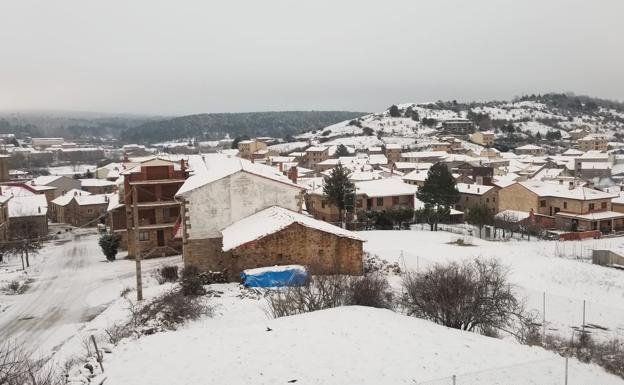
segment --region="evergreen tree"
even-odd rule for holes
[[[325,184],[323,187],[323,191],[329,202],[337,207],[340,212],[340,218],[344,220],[344,212],[345,208],[349,207],[353,208],[353,201],[355,190],[355,186],[349,179],[350,173],[348,169],[339,164],[338,166],[331,170],[330,175],[325,177]]]
[[[400,117],[400,111],[396,105],[392,105],[389,109],[389,113],[391,117]]]
[[[342,157],[349,156],[350,154],[346,146],[342,144],[339,144],[336,150],[335,155],[337,157]]]
[[[467,214],[466,219],[467,222],[478,227],[479,229],[479,237],[482,238],[482,230],[485,225],[492,225],[494,222],[494,217],[493,213],[489,210],[487,206],[483,204],[477,205],[470,208]]]
[[[437,225],[444,215],[449,212],[452,207],[459,199],[459,193],[456,187],[455,181],[447,166],[441,163],[437,163],[430,168],[427,176],[422,187],[417,192],[417,198],[425,204],[425,209],[429,214],[431,230],[437,230]]]
[[[250,139],[249,136],[245,135],[241,135],[243,136],[239,136],[234,139],[231,144],[231,149],[238,149],[238,143],[241,141]]]
[[[120,237],[116,234],[103,234],[99,240],[99,244],[105,256],[108,261],[114,261],[119,247],[120,241]]]

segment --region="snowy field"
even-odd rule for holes
[[[461,261],[477,258],[496,258],[509,269],[510,279],[519,295],[525,298],[528,306],[542,314],[544,293],[546,297],[546,321],[550,330],[569,337],[575,329],[581,327],[583,318],[583,301],[585,301],[586,325],[591,324],[607,328],[607,330],[596,329],[592,331],[595,335],[606,338],[617,336],[624,339],[624,271],[593,265],[585,259],[575,259],[580,256],[585,256],[594,248],[624,248],[623,238],[565,242],[532,240],[528,241],[488,241],[466,236],[473,246],[461,246],[451,244],[459,235],[446,232],[414,231],[370,231],[358,233],[366,239],[365,250],[390,262],[398,262],[404,269],[413,270],[424,269],[429,265],[440,262]]]
[[[122,341],[106,359],[107,385],[274,384],[428,384],[452,384],[452,375],[457,375],[458,384],[563,384],[565,362],[563,358],[539,348],[533,348],[506,341],[448,328],[387,310],[359,307],[344,307],[276,319],[269,318],[265,312],[265,301],[261,297],[241,299],[241,289],[235,284],[211,286],[224,294],[212,300],[219,313],[212,318],[194,322],[175,332],[160,333],[132,341]],[[569,360],[569,374],[576,384],[623,384],[622,380],[605,372],[601,368]]]

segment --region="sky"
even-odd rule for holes
[[[394,103],[446,100],[471,101],[512,98],[526,93],[571,92],[624,101],[624,0],[429,0],[296,0],[167,0],[0,0],[0,110],[53,110],[172,115],[197,113],[284,110],[332,110],[379,111]]]

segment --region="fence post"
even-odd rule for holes
[[[452,384],[455,385],[456,385],[456,375],[452,375]],[[566,383],[567,385],[567,380]]]
[[[582,324],[582,328],[583,334],[585,331],[585,325],[586,307],[586,300],[583,300],[583,315]]]
[[[568,358],[566,355],[565,360],[565,378],[564,385],[568,385]]]
[[[543,317],[543,337],[547,336],[546,335],[546,322],[545,311],[546,307],[545,305],[546,293],[544,290],[543,295],[543,313],[542,311]]]

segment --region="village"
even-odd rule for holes
[[[624,262],[624,155],[621,143],[609,141],[606,135],[579,129],[559,143],[562,152],[536,145],[522,145],[504,153],[493,146],[498,132],[481,130],[470,120],[454,116],[415,136],[405,135],[367,145],[370,137],[343,133],[358,123],[346,122],[295,138],[294,143],[267,137],[224,139],[216,141],[129,145],[116,148],[70,143],[62,138],[33,138],[27,142],[5,135],[4,155],[0,156],[0,238],[4,250],[0,282],[7,287],[0,297],[0,330],[6,338],[23,339],[27,345],[63,360],[73,357],[88,335],[99,335],[108,357],[113,355],[111,374],[97,368],[98,352],[86,356],[90,369],[73,369],[70,376],[76,384],[117,376],[135,384],[168,375],[157,370],[150,378],[142,369],[133,374],[121,362],[136,358],[135,340],[112,339],[110,328],[128,317],[140,303],[160,300],[175,283],[163,283],[163,271],[180,269],[183,288],[187,271],[196,271],[218,314],[211,322],[240,325],[244,317],[267,323],[265,299],[275,295],[245,279],[256,272],[301,272],[319,286],[327,276],[381,277],[385,283],[373,291],[400,299],[407,277],[445,264],[489,258],[509,270],[510,286],[536,318],[533,324],[541,338],[590,338],[607,343],[624,337],[624,308],[621,303]],[[516,378],[522,372],[526,383],[542,383],[543,378],[558,377],[562,364],[553,353],[515,344],[487,347],[482,347],[493,363],[453,364],[427,369],[420,378],[472,377],[472,372],[485,371],[487,379]],[[574,361],[569,364],[585,380],[601,377],[605,383],[618,383],[617,377],[600,373],[600,368]],[[341,313],[318,322],[344,322],[345,331],[356,310]],[[98,267],[106,252],[101,239],[116,243],[109,264]],[[177,349],[189,349],[183,335],[166,355],[174,361]],[[525,371],[535,359],[543,366],[533,377]],[[51,290],[73,300],[70,306],[49,295]],[[16,157],[41,167],[13,167]],[[502,348],[509,352],[509,359],[495,359],[493,355]],[[392,108],[375,117],[393,121]],[[272,283],[278,286],[294,284],[292,277]],[[282,320],[276,311],[276,304],[267,299],[277,322]],[[404,329],[402,318],[386,321]],[[446,339],[446,334],[433,329],[428,332]],[[399,309],[402,305],[386,304],[378,307]],[[410,125],[411,117],[398,117]],[[363,383],[373,377],[356,377]],[[125,348],[117,354],[116,343]],[[74,292],[82,286],[87,293]],[[308,338],[325,338],[313,333]],[[517,369],[496,369],[513,365]]]

